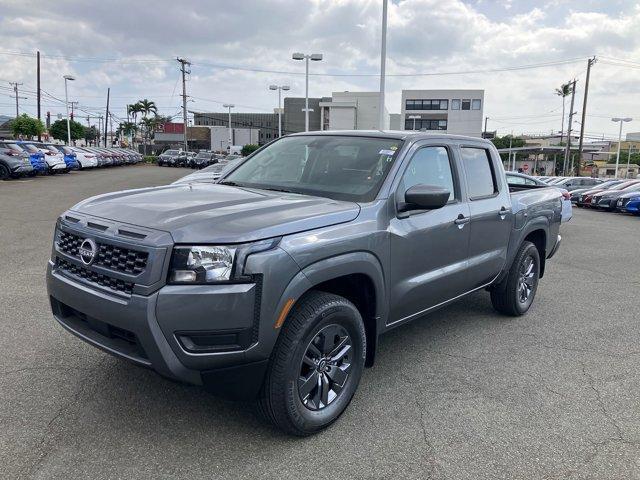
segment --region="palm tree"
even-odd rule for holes
[[[573,90],[572,83],[568,83],[561,85],[561,87],[555,89],[555,94],[562,97],[562,112],[561,129],[561,133],[560,144],[562,144],[563,140],[564,127],[565,107],[565,98],[572,94]]]
[[[146,151],[147,143],[146,141],[149,130],[150,125],[147,125],[146,122],[147,118],[150,113],[157,115],[157,107],[154,101],[149,101],[147,98],[140,100],[136,104],[143,116],[143,122],[147,128],[145,128],[147,134],[145,135],[144,140],[144,152],[146,156]]]

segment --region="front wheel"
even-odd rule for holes
[[[0,164],[0,180],[8,180],[10,177],[10,171],[8,167],[3,164]]]
[[[259,406],[265,416],[280,429],[292,435],[305,436],[318,432],[333,423],[347,408],[358,386],[364,367],[366,351],[366,341],[364,323],[358,310],[350,301],[337,295],[316,291],[312,291],[299,300],[283,326],[272,355],[259,400]]]
[[[491,289],[491,297],[492,305],[498,312],[513,316],[520,316],[527,312],[533,302],[537,289],[540,271],[540,258],[539,253],[536,247],[533,243],[525,241],[520,247],[507,276],[502,282]]]

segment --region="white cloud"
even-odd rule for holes
[[[112,87],[112,105],[124,115],[124,106],[142,96],[156,100],[163,113],[175,113],[179,104],[178,64],[171,60],[179,54],[193,61],[193,74],[187,87],[196,99],[195,110],[220,110],[216,103],[202,99],[227,101],[268,112],[276,101],[266,87],[271,82],[291,83],[293,96],[304,94],[304,77],[219,69],[204,64],[223,64],[282,71],[303,71],[303,65],[290,59],[292,51],[323,52],[325,61],[312,64],[312,72],[334,72],[375,73],[379,67],[380,1],[374,0],[270,0],[217,1],[193,0],[182,2],[49,2],[0,0],[0,51],[44,51],[47,55],[43,63],[43,88],[60,96],[63,90],[61,75],[68,72],[78,76],[70,91],[83,105],[102,108],[107,87]],[[493,127],[526,131],[558,128],[554,116],[517,124],[498,118],[547,112],[557,108],[559,100],[553,94],[554,88],[578,74],[579,78],[578,105],[580,100],[586,57],[594,54],[637,60],[640,56],[640,8],[629,3],[603,8],[602,3],[552,0],[541,7],[538,1],[509,2],[509,15],[498,2],[419,0],[394,0],[389,4],[388,73],[463,71],[547,62],[579,57],[585,58],[582,63],[513,72],[431,77],[389,77],[388,109],[399,112],[401,88],[484,88],[486,92],[486,114],[495,120]],[[640,98],[635,91],[640,70],[609,65],[603,61],[594,67],[589,112],[631,115],[640,108]],[[319,96],[342,90],[376,90],[378,77],[312,77],[310,94]],[[2,80],[23,81],[26,85],[35,86],[34,58],[18,56],[0,56],[3,60]],[[164,60],[156,63],[77,62],[54,56]],[[592,117],[588,122],[588,131],[614,132],[605,118]],[[12,113],[9,96],[1,96],[0,113]],[[50,102],[45,108],[62,110],[60,103]],[[32,109],[32,99],[24,102],[27,109]]]

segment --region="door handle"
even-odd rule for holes
[[[510,209],[505,208],[507,207],[502,206],[498,214],[502,220],[504,220],[506,216],[506,214],[510,212]]]
[[[462,229],[466,223],[469,223],[470,219],[469,217],[465,217],[463,214],[459,214],[457,218],[453,221],[459,227],[457,228]]]

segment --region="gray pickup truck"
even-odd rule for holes
[[[523,315],[532,304],[539,279],[560,244],[561,196],[557,189],[522,186],[510,193],[499,155],[490,142],[475,138],[416,132],[347,131],[289,135],[266,145],[225,173],[219,183],[189,183],[104,194],[82,201],[59,217],[46,277],[53,315],[64,328],[98,348],[169,377],[239,398],[256,398],[265,416],[288,434],[303,435],[314,433],[334,422],[350,403],[365,367],[373,365],[379,335],[480,289],[487,289],[496,310],[507,315]]]

